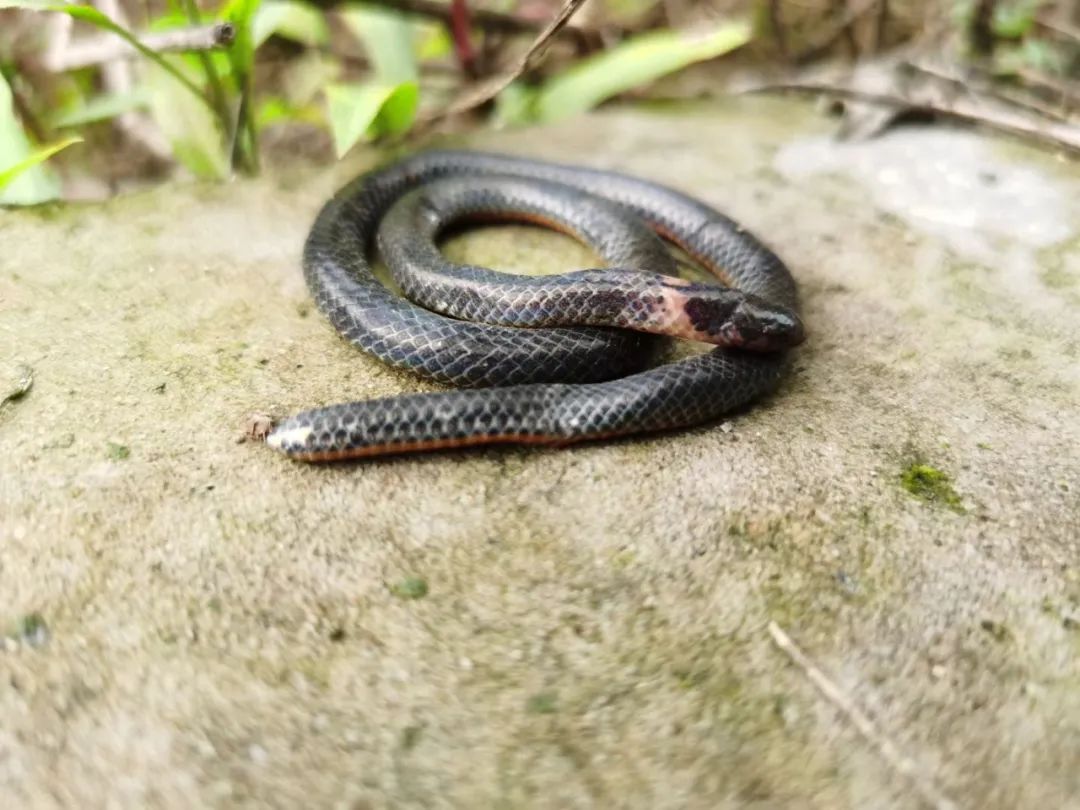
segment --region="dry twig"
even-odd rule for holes
[[[472,86],[444,108],[419,121],[419,125],[429,125],[437,121],[472,110],[484,104],[492,99],[519,77],[538,63],[551,40],[564,28],[570,19],[584,4],[587,0],[567,0],[556,15],[538,35],[526,51],[508,71]]]
[[[104,35],[70,43],[59,49],[51,48],[42,60],[42,67],[51,72],[62,72],[111,63],[138,55],[138,51],[127,42],[111,35]],[[147,48],[159,52],[198,52],[226,48],[232,43],[235,36],[235,27],[228,23],[141,34],[139,39]]]
[[[990,75],[966,76],[956,71],[920,62],[906,61],[901,64],[904,68],[954,87],[960,93],[967,94],[977,99],[979,94],[995,97],[1008,104],[1025,109],[1051,120],[1067,124],[1070,120],[1066,115],[1034,99],[1009,91],[1008,87],[995,85]]]
[[[895,108],[899,110],[930,114],[996,130],[1080,156],[1080,127],[1057,121],[1035,121],[1031,115],[1024,115],[1001,105],[990,105],[978,99],[960,97],[949,100],[916,93],[906,94],[865,91],[853,86],[820,81],[796,81],[759,85],[744,92],[790,92],[818,95],[822,94]]]
[[[1060,103],[1063,115],[1068,116],[1080,100],[1080,83],[1066,81],[1035,70],[1030,68],[1021,68],[1018,72],[1018,77],[1031,92],[1049,101],[1056,101]]]
[[[915,762],[900,751],[897,745],[875,726],[873,722],[836,683],[828,678],[775,621],[769,621],[768,629],[776,646],[788,656],[805,674],[830,703],[840,710],[866,740],[875,746],[882,757],[890,767],[908,779],[926,803],[937,810],[955,810],[956,805],[938,790],[929,778],[924,776]]]

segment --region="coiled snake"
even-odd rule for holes
[[[307,240],[303,260],[306,281],[319,308],[345,338],[382,361],[467,390],[413,394],[329,406],[300,413],[281,422],[266,437],[270,445],[297,459],[318,461],[500,442],[557,444],[686,426],[711,420],[776,388],[786,366],[786,349],[803,341],[795,283],[781,260],[740,226],[696,199],[661,185],[619,173],[475,152],[432,151],[364,174],[340,191],[320,212]],[[544,277],[517,276],[446,261],[434,241],[448,225],[464,220],[510,220],[534,222],[569,233],[594,248],[611,266]],[[715,343],[713,351],[642,371],[658,334]],[[719,277],[726,285],[694,283],[674,276],[676,264],[660,237],[670,241]],[[384,286],[374,275],[367,254],[375,241],[408,301]]]

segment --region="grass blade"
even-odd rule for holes
[[[567,117],[592,108],[606,99],[686,67],[692,63],[717,57],[749,42],[752,36],[751,26],[746,21],[734,21],[700,32],[660,31],[637,36],[606,52],[580,62],[544,85],[536,98],[535,113],[540,121],[547,122]]]
[[[0,171],[0,192],[4,189],[18,177],[26,171],[42,163],[57,153],[72,145],[83,141],[82,137],[72,136],[38,149],[25,158],[14,165]]]

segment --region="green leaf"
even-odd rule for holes
[[[169,142],[177,160],[199,178],[222,179],[229,175],[230,167],[224,148],[224,141],[217,118],[207,106],[197,102],[174,78],[174,72],[153,68],[145,75],[150,113]]]
[[[540,121],[553,121],[585,111],[618,94],[645,84],[697,62],[717,57],[750,42],[753,30],[748,22],[740,20],[726,23],[703,32],[694,33],[665,30],[637,36],[606,52],[580,62],[562,74],[551,79],[542,87],[536,101],[536,113]]]
[[[416,82],[404,82],[398,85],[374,83],[355,85],[331,85],[326,88],[329,121],[337,155],[342,157],[361,140],[370,140],[380,136],[397,134],[405,131],[411,126],[415,116],[418,99],[418,88]]]
[[[326,44],[329,38],[328,26],[322,12],[298,0],[269,0],[261,5],[255,15],[252,24],[252,35],[253,45],[257,48],[271,36],[275,34],[308,46],[314,47]]]
[[[59,112],[49,118],[48,123],[55,128],[64,128],[88,124],[112,119],[125,113],[145,108],[148,104],[148,97],[144,87],[122,94],[103,94],[89,99],[76,108]]]
[[[1020,2],[998,3],[994,7],[991,25],[994,34],[1004,39],[1019,39],[1029,32],[1034,24],[1036,15],[1040,4],[1039,0],[1024,0]]]
[[[418,79],[418,68],[413,55],[412,38],[412,27],[407,18],[398,13],[382,9],[353,7],[342,11],[341,18],[346,25],[361,41],[372,63],[377,81],[387,84],[414,81]]]
[[[82,138],[78,136],[72,136],[65,139],[38,149],[16,164],[5,169],[0,169],[0,191],[6,188],[20,175],[45,161],[49,158],[71,145],[82,142]]]
[[[97,9],[91,6],[60,2],[39,2],[39,0],[0,0],[0,9],[7,7],[31,10],[63,13],[77,20],[83,21],[121,37],[144,56],[171,74],[178,81],[203,102],[208,103],[199,88],[158,53],[147,47],[130,31],[117,23]]]
[[[537,91],[520,82],[514,82],[501,91],[495,101],[494,120],[495,126],[517,126],[524,125],[536,120],[536,111]]]
[[[6,179],[0,185],[0,205],[31,205],[58,198],[61,190],[58,178],[42,163],[50,154],[35,153],[14,111],[11,91],[4,77],[0,73],[0,171]]]

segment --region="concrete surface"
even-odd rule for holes
[[[829,125],[796,102],[756,100],[709,108],[612,110],[546,129],[476,135],[470,145],[621,168],[695,191],[768,238],[800,279],[810,336],[791,381],[775,397],[729,422],[676,434],[560,450],[498,449],[329,467],[301,466],[241,437],[247,415],[427,387],[346,346],[309,305],[297,263],[309,220],[333,188],[373,156],[328,173],[300,169],[230,186],[174,185],[99,205],[0,213],[0,396],[34,385],[0,407],[0,785],[6,807],[679,808],[906,808],[923,806],[929,786],[962,808],[1080,807],[1080,169],[1013,144],[946,129],[899,131],[880,141],[843,148],[822,137]],[[448,251],[507,268],[552,272],[590,259],[561,237],[518,227],[457,237]],[[902,774],[770,639],[768,621],[779,624],[912,765]]]

